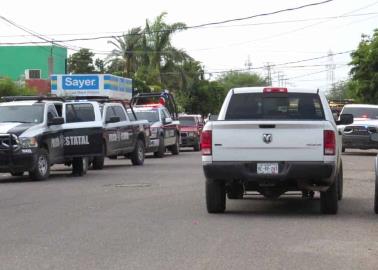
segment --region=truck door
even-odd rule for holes
[[[55,118],[59,117],[54,105],[48,105],[47,110],[46,116],[47,122],[47,132],[42,136],[44,136],[43,141],[45,141],[48,145],[49,152],[50,156],[50,162],[53,163],[59,163],[63,161],[64,159],[64,153],[63,144],[64,140],[63,133],[63,129],[62,125],[49,125],[49,122],[54,118]]]
[[[121,105],[114,105],[113,107],[115,115],[120,118],[119,132],[120,132],[119,148],[128,152],[129,152],[133,149],[136,138],[137,133],[133,131],[133,126],[129,120],[126,114],[126,112],[123,106]]]
[[[112,155],[116,154],[120,147],[119,140],[120,142],[120,129],[119,127],[120,119],[119,119],[115,121],[114,118],[118,116],[114,112],[113,106],[106,104],[104,108],[104,136],[106,141],[107,149],[107,153],[108,155]]]
[[[65,119],[65,124],[63,125],[64,133],[64,154],[66,158],[99,156],[103,154],[104,145],[102,129],[102,120],[99,105],[95,102],[66,102],[63,107],[63,115]]]

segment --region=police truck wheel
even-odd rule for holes
[[[29,172],[29,175],[31,179],[37,181],[44,180],[48,178],[50,173],[50,165],[49,160],[48,153],[46,149],[40,149],[37,156],[37,162],[35,166],[34,170]]]
[[[179,148],[180,150],[179,142],[179,138],[177,135],[176,139],[176,143],[172,146],[171,146],[170,150],[173,156],[174,155],[179,155]]]
[[[78,177],[78,176],[82,176],[86,174],[87,173],[88,165],[88,159],[86,158],[74,158],[72,164],[72,175]]]
[[[375,185],[375,193],[374,206],[374,210],[377,215],[378,213],[378,176],[376,176]]]
[[[92,164],[92,168],[95,170],[102,170],[104,166],[104,161],[106,152],[105,149],[104,144],[102,147],[102,156],[98,156],[93,158]]]
[[[165,151],[164,137],[162,136],[160,136],[159,141],[159,147],[157,152],[154,152],[154,156],[160,158],[164,157]]]
[[[144,164],[145,154],[145,149],[144,144],[142,140],[138,139],[134,150],[131,155],[131,160],[132,164],[136,166],[140,166]]]
[[[328,190],[320,193],[320,198],[321,212],[324,214],[337,214],[338,210],[338,192],[337,190],[338,186],[338,182],[336,178],[335,180]]]
[[[208,213],[222,213],[225,211],[226,205],[226,192],[225,185],[222,181],[218,181],[211,179],[206,179],[206,201],[207,209]]]

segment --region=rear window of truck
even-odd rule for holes
[[[325,118],[319,95],[310,93],[292,93],[278,94],[274,93],[270,94],[256,93],[243,93],[241,94],[236,94],[232,95],[226,114],[225,120],[261,120],[265,119],[276,120],[324,120]]]
[[[89,104],[67,104],[66,107],[66,122],[68,123],[83,122],[88,122],[95,121],[95,115],[93,105],[88,103]]]

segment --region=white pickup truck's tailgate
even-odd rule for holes
[[[273,122],[263,121],[213,121],[213,136],[213,161],[323,161],[324,157],[323,152],[323,132],[325,125],[323,121],[277,121]],[[263,141],[264,134],[270,134],[272,139],[269,144]],[[268,127],[274,124],[274,128]]]

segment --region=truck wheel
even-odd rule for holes
[[[173,156],[174,155],[179,155],[179,148],[180,150],[179,142],[179,138],[177,135],[176,139],[176,143],[172,146],[171,146],[170,150]]]
[[[338,200],[342,200],[343,196],[343,169],[342,162],[338,173]]]
[[[335,179],[335,180],[328,190],[320,193],[320,197],[321,211],[324,214],[337,214],[338,210],[338,194],[337,187],[338,189],[337,179]]]
[[[20,177],[24,175],[24,172],[14,172],[16,173],[11,173],[12,176],[16,177]]]
[[[145,154],[145,149],[144,144],[142,140],[138,139],[134,150],[131,154],[131,161],[133,165],[138,166],[142,165],[144,164]]]
[[[208,213],[222,213],[225,211],[226,205],[226,194],[225,185],[222,181],[218,181],[210,179],[206,179],[206,201],[207,209]]]
[[[86,158],[74,158],[72,164],[72,175],[77,177],[85,175],[87,173],[88,165],[88,159]]]
[[[93,158],[92,164],[92,168],[95,170],[102,170],[104,166],[105,152],[105,148],[103,144],[102,149],[102,156],[98,156]]]
[[[346,148],[344,147],[342,147],[342,152],[343,154],[346,150]]]
[[[375,185],[375,193],[374,206],[374,210],[377,215],[378,213],[378,176],[376,176]]]
[[[200,151],[200,143],[199,138],[193,147],[194,151],[197,151],[195,152]]]
[[[50,173],[50,165],[49,160],[48,153],[46,149],[40,149],[37,156],[37,163],[35,166],[34,170],[29,172],[29,175],[32,180],[37,181],[44,180],[48,178]]]
[[[159,147],[157,152],[154,152],[154,156],[160,158],[164,157],[165,151],[164,137],[162,136],[160,136],[159,141]]]

